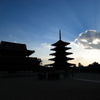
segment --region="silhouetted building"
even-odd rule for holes
[[[71,65],[75,65],[67,62],[70,60],[73,60],[73,58],[66,57],[71,54],[73,53],[67,52],[65,51],[71,49],[70,47],[65,47],[70,44],[69,42],[65,42],[61,40],[61,32],[59,29],[59,41],[58,41],[55,43],[51,45],[56,47],[50,50],[55,51],[55,53],[49,54],[56,57],[53,58],[48,60],[54,61],[54,63],[50,65],[54,66],[53,67],[53,68],[58,69],[68,69]]]
[[[34,68],[36,68],[40,66],[41,61],[42,60],[35,57],[28,57],[36,51],[32,50],[27,50],[26,46],[25,44],[13,43],[9,42],[1,41],[0,48],[0,70],[13,72],[14,71],[18,71],[25,70],[23,71],[28,70],[34,70]]]

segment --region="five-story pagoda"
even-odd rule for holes
[[[54,61],[54,63],[50,65],[53,66],[54,69],[67,69],[72,65],[74,65],[67,62],[70,60],[73,60],[73,58],[66,57],[71,54],[73,53],[67,52],[65,51],[70,49],[72,48],[66,46],[70,44],[69,42],[65,42],[61,40],[61,30],[59,30],[59,40],[55,43],[51,45],[56,47],[50,50],[55,51],[55,53],[49,54],[56,57],[53,58],[48,60]]]

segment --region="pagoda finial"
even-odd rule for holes
[[[61,40],[61,30],[59,30],[59,40]]]

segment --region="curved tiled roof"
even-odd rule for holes
[[[27,51],[26,44],[15,43],[3,41],[1,41],[0,47],[0,51],[7,52],[5,51],[10,52],[16,52],[23,53],[23,54],[28,56],[35,52],[34,50],[28,50]]]
[[[60,40],[55,43],[51,45],[54,46],[61,46],[59,45],[64,46],[71,44],[69,42],[65,42],[61,40]]]

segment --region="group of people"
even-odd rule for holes
[[[38,79],[40,80],[45,79],[52,80],[56,80],[60,79],[61,73],[55,71],[51,71],[49,72],[42,72],[38,73]],[[74,75],[74,71],[71,70],[69,73],[69,75],[67,74],[67,76],[71,77],[73,80]],[[65,72],[63,75],[64,78],[66,76]]]
[[[51,72],[45,73],[47,72],[40,72],[42,73],[38,73],[38,79],[42,80],[42,79],[55,80],[60,79],[60,74],[59,73]]]

